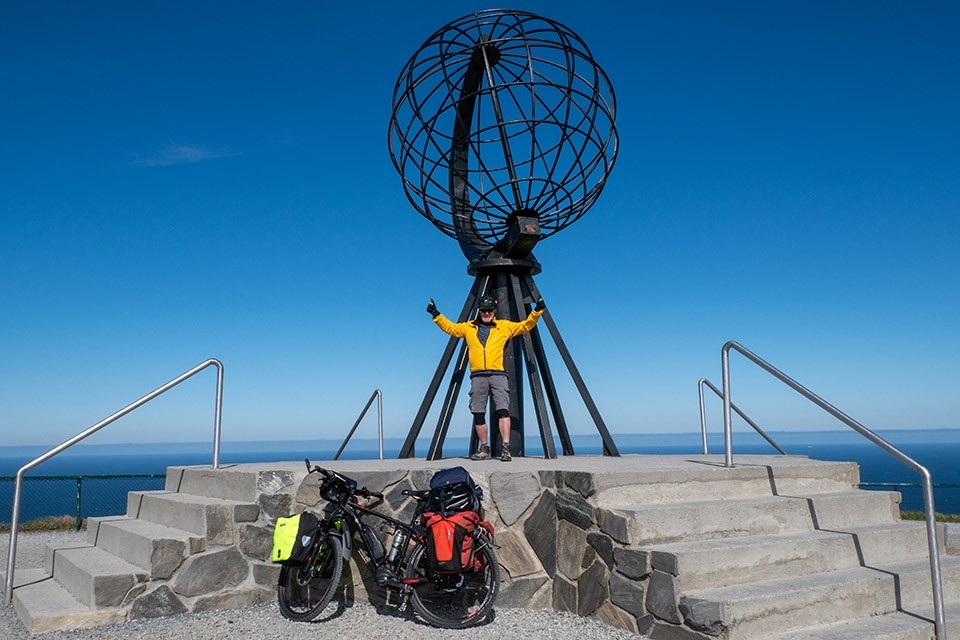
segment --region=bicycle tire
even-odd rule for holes
[[[485,621],[492,612],[500,584],[500,566],[492,545],[484,536],[477,539],[478,548],[475,554],[483,556],[483,568],[477,571],[453,574],[430,574],[427,568],[427,548],[419,543],[412,552],[406,570],[406,582],[411,586],[410,601],[417,615],[428,624],[439,628],[458,629],[470,627]]]
[[[299,566],[282,566],[278,582],[278,605],[283,616],[294,621],[308,621],[317,617],[332,600],[341,578],[343,566],[342,545],[338,537],[326,536],[317,542],[311,558],[306,564]]]

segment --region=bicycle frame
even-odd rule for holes
[[[402,580],[402,570],[410,554],[411,542],[421,545],[425,544],[425,538],[416,530],[416,522],[420,516],[419,509],[415,509],[409,524],[374,509],[384,501],[382,494],[361,489],[376,501],[371,504],[361,504],[352,493],[347,500],[334,502],[329,501],[325,509],[326,515],[320,525],[321,530],[340,539],[344,563],[348,562],[353,554],[353,537],[358,533],[365,555],[365,560],[371,568],[379,586],[403,590],[410,587],[408,581]],[[363,516],[373,516],[403,532],[404,537],[400,547],[403,551],[391,562],[388,558],[388,549],[384,546],[382,557],[370,544],[364,534],[365,527],[372,529],[372,524],[363,521]],[[420,502],[426,497],[427,491],[407,491],[403,493]],[[337,522],[342,523],[338,528]]]

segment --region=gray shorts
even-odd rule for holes
[[[492,395],[495,409],[509,410],[509,378],[505,375],[481,375],[471,378],[470,398],[469,405],[471,413],[486,413],[487,397]]]

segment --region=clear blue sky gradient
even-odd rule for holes
[[[476,2],[40,2],[7,3],[0,19],[0,301],[0,436],[2,444],[57,444],[212,356],[225,363],[224,440],[342,438],[375,388],[382,389],[386,435],[405,436],[446,343],[423,309],[430,297],[455,316],[472,282],[457,244],[437,231],[408,204],[386,149],[393,86],[406,60],[441,25],[487,6]],[[705,376],[720,385],[720,349],[735,339],[872,429],[959,427],[958,375],[960,315],[960,8],[953,2],[517,1],[514,6],[563,22],[584,39],[616,88],[620,155],[604,193],[583,219],[537,247],[539,286],[612,433],[689,433],[698,430],[697,380]],[[211,369],[95,436],[95,442],[205,441],[212,436],[214,375]],[[734,355],[733,399],[767,430],[839,428],[838,424]],[[574,433],[596,433],[556,358],[554,368]],[[452,431],[465,436],[470,424],[462,393]],[[720,402],[708,402],[710,429],[720,429]],[[376,421],[368,418],[358,433],[372,437]]]

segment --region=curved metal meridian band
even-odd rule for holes
[[[484,43],[481,41],[474,50],[468,67],[462,80],[460,96],[457,102],[451,147],[449,173],[452,220],[461,249],[467,259],[471,261],[477,258],[489,246],[478,233],[473,217],[473,209],[469,195],[469,180],[470,130],[476,104],[476,100],[485,71]]]

